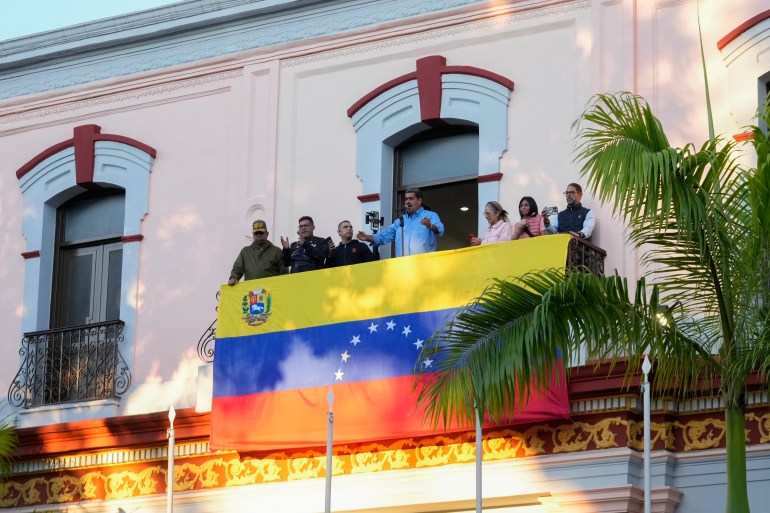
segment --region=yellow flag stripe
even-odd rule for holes
[[[490,279],[516,277],[535,270],[565,267],[570,235],[555,235],[379,261],[350,266],[256,280],[221,287],[217,329],[217,338],[233,337],[287,330],[415,312],[422,312],[463,306],[476,297],[491,283]],[[265,309],[269,298],[269,311],[263,323],[256,325],[258,320],[248,318],[243,306],[248,307],[249,293],[259,289]]]

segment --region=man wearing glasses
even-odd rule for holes
[[[582,206],[581,201],[583,195],[581,186],[576,183],[570,183],[567,187],[564,193],[567,204],[567,208],[559,213],[552,221],[546,208],[542,212],[544,224],[547,232],[552,234],[559,233],[568,233],[577,238],[582,238],[590,240],[595,224],[594,212]]]
[[[329,256],[329,246],[330,238],[326,239],[314,236],[314,224],[313,219],[309,216],[303,216],[299,219],[298,232],[299,240],[290,244],[288,237],[281,237],[281,242],[283,249],[283,264],[290,267],[291,274],[314,270],[323,268],[327,257]]]

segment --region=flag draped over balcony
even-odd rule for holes
[[[290,275],[245,282],[221,288],[214,365],[211,441],[211,449],[261,450],[321,446],[326,442],[328,387],[333,389],[335,419],[334,444],[340,444],[426,435],[434,432],[415,403],[416,393],[412,391],[412,374],[416,364],[430,371],[431,360],[417,361],[423,344],[455,309],[478,297],[492,279],[516,276],[538,269],[564,267],[569,236],[548,236]],[[512,423],[528,423],[568,417],[569,407],[565,380],[561,379],[514,411]]]

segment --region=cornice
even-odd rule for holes
[[[266,2],[256,0],[233,2],[240,10],[218,9],[219,2],[200,0],[191,7],[200,7],[205,4],[216,7],[192,17],[178,16],[172,28],[162,28],[170,21],[162,20],[130,36],[131,32],[117,31],[112,35],[100,25],[91,39],[47,46],[38,41],[39,47],[33,57],[23,53],[24,38],[0,45],[0,90],[0,99],[28,95],[131,74],[161,69],[236,53],[314,38],[344,33],[382,24],[485,2],[478,0],[346,0],[307,4],[280,2],[293,8],[275,12],[256,8]],[[151,23],[142,15],[141,24]],[[71,27],[69,31],[76,32],[78,27]],[[33,38],[27,44],[37,41]]]
[[[232,70],[207,74],[191,78],[174,80],[116,93],[102,95],[87,99],[66,101],[54,105],[35,108],[22,112],[5,116],[0,115],[0,126],[7,125],[44,118],[65,115],[85,110],[109,107],[114,108],[123,103],[141,101],[141,106],[151,101],[156,97],[178,92],[233,80],[243,76],[243,67]]]
[[[112,448],[95,454],[79,453],[14,463],[13,473],[0,496],[0,507],[29,506],[97,500],[123,499],[165,494],[167,446],[158,442],[149,446],[127,450],[116,443]],[[482,448],[488,472],[491,466],[502,465],[523,471],[535,465],[539,468],[605,466],[611,462],[639,460],[641,448],[641,424],[637,421],[618,415],[553,425],[547,424],[519,428],[492,428],[485,430]],[[204,440],[198,443],[182,443],[175,446],[176,462],[173,485],[176,491],[200,491],[240,486],[309,480],[323,477],[324,448],[256,453],[239,453],[234,451],[210,452]],[[395,470],[426,470],[472,463],[475,459],[473,432],[340,446],[335,446],[332,461],[335,475],[380,474]],[[694,459],[688,454],[704,451],[699,460],[722,458],[726,428],[722,419],[705,418],[679,423],[653,421],[651,428],[655,461],[664,462],[673,456],[679,461]],[[749,412],[747,416],[747,441],[752,444],[751,456],[766,457],[770,437],[765,426],[770,422],[770,414],[758,415]]]
[[[367,52],[395,48],[414,43],[423,43],[438,39],[447,38],[463,34],[491,30],[535,19],[560,15],[587,9],[591,6],[591,0],[557,0],[550,2],[539,2],[536,6],[529,2],[523,5],[515,4],[508,4],[490,9],[477,15],[476,19],[470,19],[466,16],[448,20],[444,23],[427,30],[423,29],[419,32],[380,39],[375,41],[357,45],[349,45],[336,50],[313,53],[304,56],[282,60],[281,68],[289,68],[361,54],[364,48]]]

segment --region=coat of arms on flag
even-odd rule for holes
[[[250,326],[257,326],[266,322],[270,315],[272,299],[272,295],[264,289],[258,288],[248,292],[243,298],[242,303],[243,320]]]

